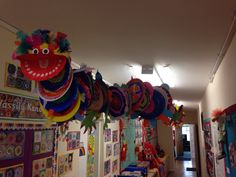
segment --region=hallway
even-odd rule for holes
[[[188,161],[182,161],[176,160],[175,163],[175,170],[176,168],[175,172],[171,172],[168,176],[169,177],[197,177],[197,175],[196,171],[188,171],[185,169],[189,167],[190,168],[194,166],[195,166],[194,163],[195,161],[194,160]]]

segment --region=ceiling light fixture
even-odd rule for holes
[[[176,81],[175,76],[173,72],[170,68],[170,64],[166,64],[168,65],[160,66],[162,65],[157,66],[149,65],[142,65],[144,66],[138,65],[132,65],[131,70],[131,76],[138,78],[145,82],[145,81],[150,83],[154,86],[158,86],[164,83],[168,84],[171,87],[175,87]]]

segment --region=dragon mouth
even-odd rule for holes
[[[47,54],[49,55],[40,54],[34,55],[36,54],[25,54],[17,57],[18,61],[19,59],[21,64],[21,69],[24,75],[31,80],[40,81],[46,80],[50,79],[54,77],[60,73],[64,67],[67,59],[65,56],[61,55]]]
[[[46,60],[39,60],[39,67],[42,69],[46,69],[48,67],[49,63],[48,59],[44,59]]]

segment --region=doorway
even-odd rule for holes
[[[197,177],[196,166],[196,152],[197,142],[196,129],[196,125],[192,124],[184,124],[180,127],[174,127],[173,130],[174,151],[175,157],[175,161],[176,169],[174,173],[174,177],[181,177],[186,176]]]

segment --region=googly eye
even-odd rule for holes
[[[35,47],[32,51],[32,54],[38,54],[39,52],[40,51],[36,48]]]
[[[43,54],[48,54],[49,53],[49,49],[48,48],[44,48],[42,51]]]

